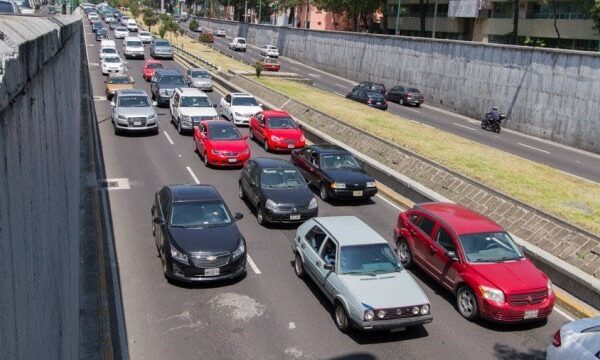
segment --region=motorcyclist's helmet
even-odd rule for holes
[[[498,109],[498,107],[497,106],[493,106],[492,110],[497,111]]]

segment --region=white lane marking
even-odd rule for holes
[[[423,123],[421,123],[421,125],[429,128],[435,128],[433,126]]]
[[[98,66],[101,64],[97,63],[88,63],[88,65],[94,66]]]
[[[107,101],[107,97],[105,96],[94,96],[93,99],[95,101]]]
[[[343,95],[337,92],[335,92],[333,93],[339,96],[344,97],[346,96],[344,95]]]
[[[548,154],[550,154],[550,152],[545,150],[544,150],[531,146],[530,146],[522,143],[518,143],[518,145],[520,145],[524,147],[528,148],[541,152]]]
[[[413,120],[411,119],[410,121],[416,124],[419,124],[420,126],[421,123],[415,120]]]
[[[289,65],[290,69],[297,71],[298,71],[300,70],[296,67],[290,66]]]
[[[557,307],[554,307],[554,310],[564,317],[570,321],[572,321],[576,320],[576,319],[564,311]]]
[[[200,184],[200,182],[197,177],[194,173],[192,169],[188,166],[189,167],[186,167],[188,172],[189,172],[191,176],[195,182],[196,184]]]
[[[418,110],[407,107],[404,107],[405,110],[411,111],[416,113],[420,113]]]
[[[257,266],[249,255],[247,255],[247,260],[253,271],[257,274],[261,274],[261,272],[258,268]]]
[[[169,135],[166,131],[163,131],[163,133],[166,137],[168,141],[171,145],[174,145],[174,143],[170,136]]]
[[[320,78],[320,75],[312,73],[308,73],[309,76],[317,78]]]
[[[92,47],[96,46],[93,44],[87,44],[87,46]]]
[[[346,86],[341,84],[335,83],[335,85],[341,88],[345,89],[346,87]]]
[[[390,200],[379,194],[376,194],[376,196],[383,200],[390,205],[396,209],[400,211],[403,211],[404,209],[396,204],[394,203]]]
[[[288,329],[295,329],[296,327],[295,323],[293,322],[289,322],[288,327]]]
[[[470,127],[465,125],[454,122],[453,124],[460,127],[468,129],[472,131],[476,131],[478,129],[472,128]]]
[[[130,189],[130,183],[128,178],[108,178],[104,180],[104,184],[106,189],[111,191],[114,190],[125,190]]]

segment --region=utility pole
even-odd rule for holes
[[[305,21],[305,28],[309,29],[309,22],[310,4],[310,0],[307,0],[306,12]]]
[[[396,17],[395,35],[398,35],[399,33],[399,28],[400,12],[401,0],[398,0],[397,12]]]
[[[164,7],[164,0],[161,0],[161,14],[165,12]]]
[[[261,18],[262,4],[262,0],[259,0],[259,7],[258,18],[258,22],[256,22],[260,24],[261,20]]]
[[[247,8],[248,2],[247,0],[245,1],[244,12],[244,22],[247,22]]]
[[[437,0],[435,1],[434,10],[434,17],[432,27],[432,38],[435,38],[436,36],[436,26],[437,16],[438,2]]]

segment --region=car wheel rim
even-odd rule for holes
[[[239,195],[240,199],[243,199],[244,195],[243,190],[241,185],[239,185]]]
[[[269,147],[268,142],[265,138],[264,143],[264,147],[265,151],[269,151]]]
[[[296,273],[298,276],[302,274],[302,268],[301,261],[298,255],[297,254],[295,261],[295,267]]]
[[[203,154],[203,159],[205,164],[208,165],[209,161],[208,163],[208,158],[206,153]]]
[[[262,224],[264,219],[263,216],[262,209],[259,209],[257,213],[257,219],[260,225],[261,224]]]
[[[462,313],[466,316],[470,316],[473,312],[474,308],[474,303],[473,305],[474,300],[473,296],[469,290],[464,290],[460,293],[459,298],[459,307]]]
[[[399,257],[402,264],[405,265],[409,263],[410,263],[411,257],[410,250],[408,247],[407,243],[404,241],[399,245],[398,250],[398,257]]]
[[[325,200],[327,197],[327,192],[325,187],[323,186],[321,186],[320,191],[320,195],[323,200]]]
[[[178,124],[178,131],[180,135],[182,133],[181,122],[179,119]]]
[[[404,102],[403,98],[400,98],[400,104],[402,105]]]
[[[343,328],[345,327],[346,320],[344,310],[341,306],[337,306],[336,309],[336,320],[338,327]]]

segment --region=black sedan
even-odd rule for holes
[[[322,200],[337,199],[367,199],[373,196],[377,193],[377,189],[375,180],[364,172],[359,164],[351,153],[335,145],[311,145],[302,149],[294,150],[291,155],[292,161],[298,168],[309,184],[319,189],[319,194]]]
[[[283,223],[300,223],[318,215],[318,207],[316,199],[308,188],[305,181],[294,165],[287,161],[276,158],[256,157],[249,160],[242,171],[239,182],[239,198],[246,199],[255,208],[259,224],[264,225],[274,222]]]
[[[422,93],[418,89],[411,87],[395,86],[387,93],[386,97],[388,101],[396,102],[402,105],[408,104],[413,105],[419,107],[424,101],[424,97]]]
[[[356,101],[381,110],[387,110],[388,106],[387,102],[385,98],[381,93],[374,91],[370,90],[366,90],[359,86],[355,86],[351,92],[346,95],[346,98]]]
[[[93,33],[96,33],[98,30],[103,28],[103,24],[99,21],[97,21],[92,23],[91,28]]]
[[[154,204],[151,209],[153,233],[157,249],[162,263],[164,274],[167,279],[189,282],[197,282],[238,278],[246,274],[246,244],[234,221],[242,219],[242,214],[232,215],[220,195],[214,187],[209,185],[172,185],[163,187],[155,196]]]
[[[100,41],[103,39],[107,39],[109,38],[107,29],[101,28],[96,31],[95,37],[96,41]]]

